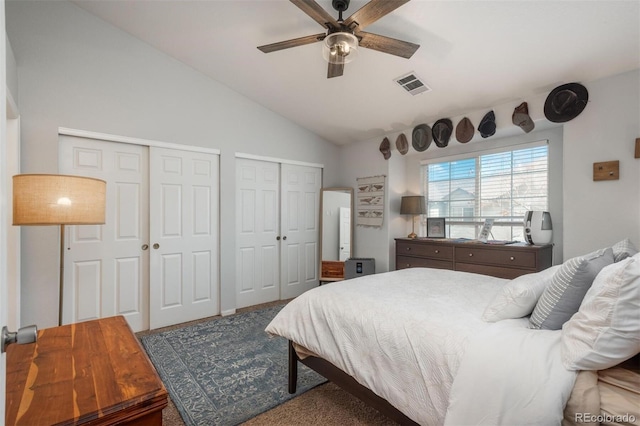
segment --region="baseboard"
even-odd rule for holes
[[[232,315],[236,313],[236,309],[231,309],[220,312],[222,317]]]

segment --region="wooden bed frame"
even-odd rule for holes
[[[390,403],[359,383],[352,377],[335,366],[331,363],[319,357],[309,356],[301,360],[293,347],[293,342],[289,340],[288,345],[288,356],[289,360],[288,371],[289,375],[288,384],[288,391],[291,395],[296,392],[297,382],[297,375],[298,361],[304,364],[341,388],[355,396],[361,400],[366,404],[378,410],[379,412],[402,425],[413,425],[417,426],[418,424],[394,407]]]

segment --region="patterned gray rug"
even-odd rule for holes
[[[287,340],[280,337],[271,337],[264,332],[265,327],[283,306],[276,306],[255,311],[230,316],[141,337],[142,343],[184,421],[188,425],[236,425],[276,406],[326,381],[323,377],[300,363],[298,371],[298,392],[291,396],[287,391],[288,369]]]

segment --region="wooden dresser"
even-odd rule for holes
[[[517,243],[505,245],[495,245],[476,242],[460,242],[448,239],[417,239],[397,238],[396,243],[396,269],[401,269],[415,267],[426,267],[455,270],[482,274],[511,279],[521,275],[546,269],[552,265],[552,245],[530,245],[523,243]]]
[[[135,425],[162,425],[162,409],[167,405],[167,392],[141,345],[122,316],[103,319],[39,330],[37,343],[24,345],[11,345],[7,348],[6,425],[108,425],[112,424]]]

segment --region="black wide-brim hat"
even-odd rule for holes
[[[432,141],[432,129],[426,124],[419,124],[413,129],[412,136],[412,145],[415,150],[419,152],[425,151],[430,145]]]
[[[451,120],[447,118],[441,119],[435,122],[432,128],[433,139],[436,145],[441,148],[446,147],[453,132],[453,125]]]
[[[563,123],[571,120],[578,116],[585,108],[588,101],[588,92],[586,88],[579,83],[569,83],[557,87],[550,92],[544,104],[544,112],[545,116],[549,121],[557,123]]]
[[[478,130],[483,138],[486,138],[495,134],[496,130],[495,115],[493,110],[486,113],[478,127]]]

